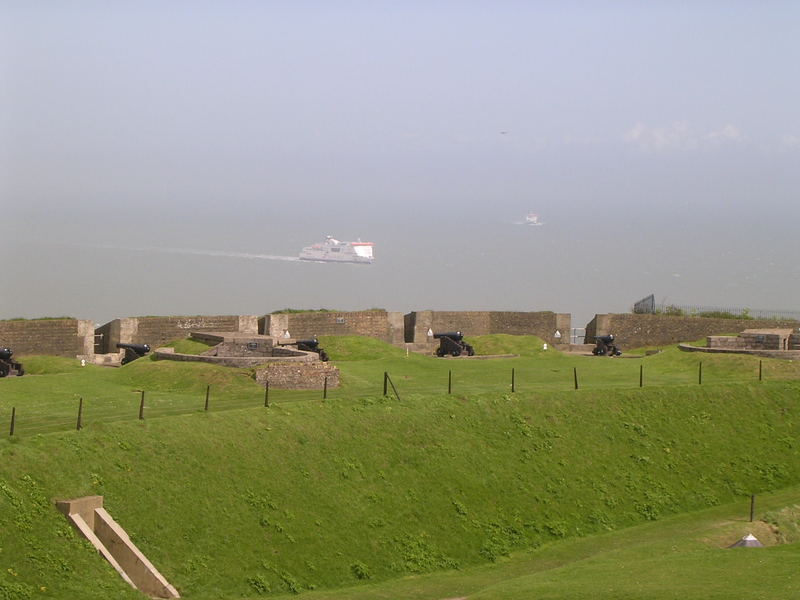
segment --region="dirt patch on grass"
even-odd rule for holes
[[[748,534],[752,534],[765,546],[773,546],[783,543],[779,535],[778,528],[771,523],[759,520],[751,522],[747,521],[727,521],[719,523],[716,530],[701,538],[700,541],[710,546],[721,548],[727,548]]]

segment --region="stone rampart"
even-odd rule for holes
[[[102,352],[117,352],[116,343],[126,343],[147,344],[154,348],[176,339],[187,337],[191,331],[239,332],[257,334],[258,320],[256,316],[247,315],[241,316],[160,316],[137,317],[117,319],[105,324],[97,329],[96,334],[102,334]]]
[[[753,319],[734,319],[637,314],[597,314],[586,326],[586,342],[593,342],[596,335],[614,334],[617,345],[624,349],[628,349],[646,346],[657,346],[689,342],[716,335],[737,333],[750,328],[800,328],[800,322],[794,321],[761,320]]]
[[[560,341],[555,335],[558,330],[566,341],[570,338],[571,316],[548,311],[532,312],[498,311],[417,311],[405,315],[406,334],[405,342],[419,344],[428,342],[427,333],[429,329],[435,333],[451,331],[461,331],[465,337],[470,336],[493,334],[528,335],[535,335],[550,343],[556,343]]]
[[[268,380],[270,388],[281,389],[317,389],[321,390],[326,386],[331,389],[340,385],[339,369],[328,363],[318,362],[310,362],[302,363],[298,362],[288,363],[282,363],[276,362],[256,370],[256,381],[264,386]]]
[[[397,312],[376,310],[374,311],[339,312],[309,312],[270,314],[259,319],[259,332],[281,339],[287,330],[293,339],[308,339],[321,336],[334,335],[356,335],[376,338],[391,343],[403,343],[404,331],[403,313]]]
[[[272,362],[283,362],[304,363],[318,361],[319,359],[315,353],[309,352],[287,356],[283,354],[274,356],[230,356],[194,355],[177,353],[170,351],[173,349],[161,348],[153,352],[157,360],[167,360],[185,362],[200,362],[214,364],[220,366],[241,368],[252,367],[265,364]]]
[[[75,319],[38,319],[34,320],[18,320],[0,321],[0,346],[12,348],[16,358],[26,355],[42,354],[69,357],[84,357],[91,358],[94,354],[94,325],[92,321]]]
[[[800,350],[767,350],[741,349],[721,347],[704,347],[694,346],[684,343],[679,343],[678,347],[681,351],[703,353],[726,354],[744,354],[768,358],[774,358],[788,360],[800,360]]]

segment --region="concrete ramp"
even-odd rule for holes
[[[181,598],[177,592],[133,543],[127,534],[104,509],[102,496],[89,496],[81,498],[56,502],[57,507],[70,521],[97,549],[109,562],[126,582],[146,595],[156,598]]]

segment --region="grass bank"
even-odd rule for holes
[[[566,391],[481,392],[480,387],[452,394],[403,393],[401,401],[376,394],[289,402],[275,405],[116,423],[97,422],[80,431],[0,440],[0,587],[8,598],[26,598],[45,592],[53,598],[136,597],[84,542],[80,541],[52,506],[53,499],[102,493],[108,509],[185,598],[247,597],[344,587],[501,561],[513,552],[609,531],[723,503],[800,482],[800,457],[797,450],[798,382],[769,381],[731,384]],[[139,362],[130,385],[160,385],[162,363]],[[399,357],[373,359],[371,372],[356,360],[346,377],[380,373],[385,365],[429,359]],[[232,373],[223,382],[234,390],[244,384]],[[430,359],[431,364],[482,364]],[[134,373],[128,366],[110,373]],[[597,365],[618,365],[612,358]]]

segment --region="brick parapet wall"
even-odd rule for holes
[[[593,342],[596,335],[614,334],[618,346],[622,348],[634,348],[646,346],[658,346],[693,341],[715,335],[741,332],[745,329],[763,328],[767,329],[800,327],[800,321],[785,321],[746,319],[729,319],[636,314],[597,314],[586,326],[586,342]]]
[[[307,312],[266,315],[259,320],[259,331],[264,334],[279,338],[288,330],[293,339],[308,339],[320,336],[335,335],[356,335],[376,338],[391,343],[401,343],[403,339],[403,316],[401,312],[383,311],[358,311],[354,312]]]
[[[257,334],[258,317],[250,315],[226,316],[162,316],[136,317],[117,319],[97,328],[96,333],[103,335],[102,352],[117,352],[116,343],[126,343],[147,344],[155,348],[173,340],[187,337],[191,331],[245,332]]]
[[[72,357],[81,356],[91,358],[94,354],[94,325],[92,321],[75,319],[41,319],[39,320],[24,320],[0,321],[0,345],[11,348],[14,353],[15,357],[38,354]]]
[[[555,343],[560,340],[556,337],[556,331],[560,332],[563,339],[569,339],[571,316],[567,314],[559,314],[548,311],[532,312],[497,311],[416,311],[405,316],[406,330],[406,342],[420,344],[428,342],[427,333],[429,329],[436,333],[451,331],[461,331],[465,337],[490,334],[535,335],[550,343]]]
[[[340,384],[339,369],[328,363],[318,362],[309,362],[307,363],[273,363],[256,370],[256,381],[262,385],[269,381],[270,388],[281,389],[317,389],[322,390],[325,386],[327,377],[327,388],[337,388]]]

